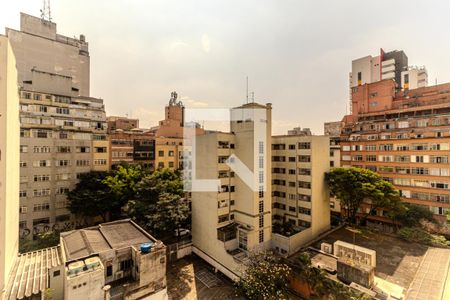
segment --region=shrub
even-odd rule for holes
[[[415,227],[405,227],[400,229],[398,233],[404,239],[411,242],[415,242],[419,243],[433,246],[444,247],[448,246],[448,243],[444,236],[429,233],[419,228]]]

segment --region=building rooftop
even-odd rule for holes
[[[60,255],[60,246],[56,247],[46,248],[31,252],[20,254],[16,260],[13,268],[9,277],[9,281],[6,288],[5,300],[12,300],[21,299],[30,297],[34,294],[43,293],[48,286],[48,275],[49,269],[60,265],[62,262]]]
[[[157,240],[147,233],[135,223],[129,219],[122,220],[100,224],[96,226],[68,232],[61,233],[62,245],[67,262],[68,261],[74,260],[113,249],[118,249],[155,241]]]

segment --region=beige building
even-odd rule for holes
[[[183,138],[176,138],[157,137],[155,140],[155,168],[158,169],[168,168],[173,170],[180,169],[182,166],[183,141]]]
[[[20,128],[19,119],[19,99],[17,81],[16,61],[9,41],[7,37],[0,35],[0,298],[3,299],[5,291],[7,279],[13,266],[13,262],[18,252],[18,226],[19,220],[18,216],[19,210],[19,155],[18,151],[19,147],[19,132]]]
[[[91,170],[107,170],[109,165],[108,158],[108,145],[106,137],[106,119],[103,100],[89,97],[89,59],[88,45],[83,35],[78,39],[62,36],[56,32],[56,23],[24,14],[21,14],[21,26],[20,31],[7,28],[6,33],[11,42],[11,46],[16,58],[20,92],[20,120],[21,124],[20,141],[20,236],[32,237],[36,234],[54,229],[71,229],[74,225],[67,207],[66,193],[76,184],[78,175]]]
[[[272,137],[272,214],[273,224],[272,247],[282,254],[291,254],[299,250],[302,246],[330,228],[330,211],[329,192],[325,180],[325,174],[330,168],[330,138],[325,136],[285,135]]]
[[[271,136],[271,104],[263,105],[251,103],[231,110],[231,133],[212,132],[196,137],[195,149],[194,153],[196,162],[192,167],[196,179],[216,179],[217,188],[210,191],[192,191],[192,222],[193,252],[201,257],[227,276],[234,279],[239,276],[240,262],[246,258],[248,251],[259,249],[268,249],[272,246],[270,242],[271,234],[271,164],[270,160],[271,154],[270,140]],[[229,165],[240,166],[236,158],[248,167],[251,174],[235,172]],[[254,128],[262,125],[258,122],[264,123],[265,127],[264,131],[257,133]],[[246,114],[256,114],[253,118]],[[246,183],[250,182],[254,185],[251,187]]]

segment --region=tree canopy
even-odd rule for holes
[[[237,293],[248,299],[289,299],[288,294],[288,281],[291,270],[289,266],[281,262],[280,258],[275,256],[270,253],[252,253],[244,265],[245,265],[245,271],[244,271],[240,281],[236,283]]]
[[[108,214],[113,211],[120,210],[122,203],[116,200],[109,188],[104,182],[105,178],[109,175],[107,172],[90,172],[81,174],[79,180],[74,189],[68,192],[68,210],[79,218],[94,217],[101,216],[104,222],[108,220]]]
[[[153,233],[158,234],[162,234],[173,233],[175,229],[185,226],[189,215],[189,209],[183,188],[180,172],[167,169],[158,170],[142,179],[135,187],[135,195],[134,199],[130,200],[125,207],[125,212],[134,220],[142,226]]]
[[[369,214],[366,214],[365,218],[373,211],[379,208],[383,208],[389,210],[397,209],[401,204],[399,194],[391,183],[384,180],[376,173],[367,169],[357,168],[352,167],[350,168],[335,168],[325,175],[332,194],[340,200],[347,218],[349,220],[354,223],[356,222],[356,215],[360,206],[364,203],[369,207]]]

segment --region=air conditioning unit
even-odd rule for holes
[[[115,273],[115,279],[117,280],[118,279],[122,279],[124,274],[123,271],[119,271]]]

